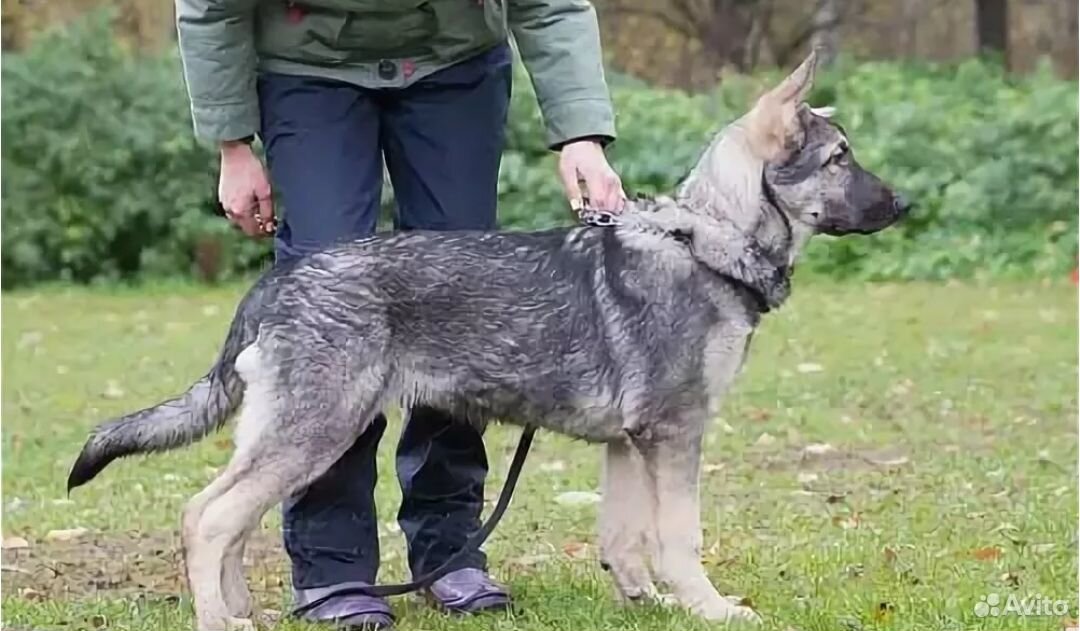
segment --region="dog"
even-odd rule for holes
[[[185,506],[181,525],[186,567],[199,631],[251,628],[252,601],[241,572],[245,541],[267,511],[326,472],[385,405],[433,405],[480,425],[492,420],[535,426],[606,446],[599,538],[602,563],[623,600],[671,599],[708,620],[756,620],[757,613],[718,594],[700,563],[699,474],[703,433],[740,368],[761,315],[785,301],[790,268],[811,236],[878,232],[900,219],[910,207],[906,201],[856,162],[843,129],[803,102],[812,84],[817,57],[813,53],[748,112],[718,133],[673,195],[630,201],[613,228],[581,227],[534,232],[417,232],[382,234],[327,249],[266,273],[241,301],[215,366],[183,395],[95,428],[70,472],[69,489],[88,482],[115,458],[188,445],[222,426],[238,408],[234,454],[224,471]],[[660,597],[656,582],[668,585],[671,594]]]

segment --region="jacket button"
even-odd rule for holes
[[[379,77],[385,80],[393,79],[397,73],[397,67],[392,61],[386,60],[381,60],[378,65],[377,70]]]

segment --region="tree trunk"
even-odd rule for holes
[[[976,20],[976,37],[978,49],[981,54],[989,53],[999,55],[1008,68],[1008,21],[1007,0],[976,0],[975,6]]]
[[[812,45],[817,51],[819,58],[819,63],[823,65],[831,65],[839,52],[839,23],[840,13],[839,0],[819,0],[814,16]]]

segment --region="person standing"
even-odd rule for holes
[[[376,229],[385,164],[396,196],[395,229],[494,229],[496,224],[497,181],[511,87],[511,35],[534,85],[545,125],[547,146],[558,153],[558,174],[572,208],[579,209],[586,192],[593,207],[618,213],[626,197],[602,150],[615,136],[613,112],[605,82],[596,14],[585,0],[176,0],[179,43],[196,135],[218,145],[221,168],[218,195],[228,218],[251,237],[274,235],[275,261],[281,265],[339,241],[367,236]],[[376,478],[375,452],[387,422],[381,415],[325,475],[284,504],[283,537],[291,562],[295,605],[323,602],[302,610],[305,619],[358,628],[388,627],[394,620],[383,599],[338,592],[375,582],[379,563],[378,529],[373,494]],[[409,568],[416,577],[442,564],[478,529],[488,464],[480,432],[438,410],[422,406],[409,410],[395,456],[403,498],[397,517],[407,540]],[[469,613],[508,606],[509,592],[487,576],[485,555],[478,551],[429,589],[434,602],[448,611]],[[275,225],[274,195],[285,205],[280,227]],[[265,149],[266,167],[251,147],[256,135]]]

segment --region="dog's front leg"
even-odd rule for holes
[[[701,563],[700,554],[702,538],[699,501],[699,478],[702,438],[705,422],[705,411],[701,410],[674,420],[663,435],[639,444],[654,500],[656,539],[654,567],[659,579],[670,587],[677,602],[704,618],[723,621],[734,620],[758,621],[758,616],[751,609],[737,605],[720,595],[709,580]]]
[[[649,541],[652,537],[652,498],[646,480],[640,455],[628,439],[607,444],[603,480],[603,490],[599,521],[599,539],[602,566],[611,574],[619,594],[624,599],[632,602],[655,599],[657,594],[646,559]]]

